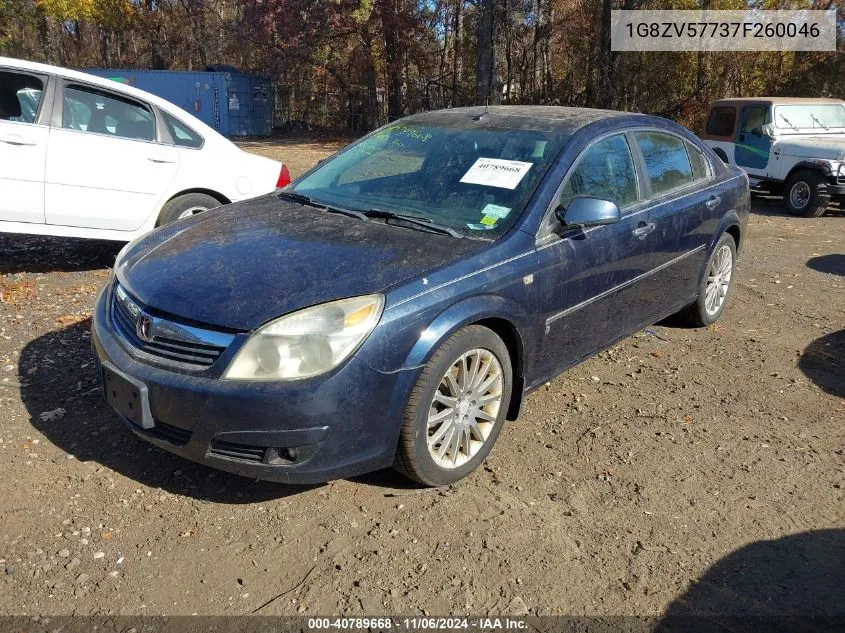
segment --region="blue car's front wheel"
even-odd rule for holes
[[[507,348],[496,334],[484,326],[474,325],[459,330],[437,350],[423,370],[410,396],[398,447],[395,466],[401,472],[425,485],[436,486],[454,483],[472,472],[485,458],[492,448],[504,422],[512,389],[512,369]]]

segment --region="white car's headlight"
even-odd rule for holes
[[[337,366],[351,355],[372,331],[380,319],[384,303],[383,295],[368,295],[335,301],[303,309],[272,321],[253,333],[229,365],[223,377],[232,380],[294,380],[322,374]]]

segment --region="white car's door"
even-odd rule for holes
[[[0,221],[36,223],[44,223],[44,185],[45,161],[50,128],[36,123],[45,87],[45,78],[33,74],[14,71],[0,70],[0,193]]]
[[[61,128],[52,128],[46,162],[45,215],[47,224],[127,231],[138,230],[157,208],[163,195],[179,170],[179,154],[172,145],[159,143],[156,118],[150,106],[135,99],[95,87],[67,81],[61,88]]]

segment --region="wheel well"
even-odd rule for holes
[[[488,318],[475,322],[475,324],[484,326],[496,333],[502,339],[508,350],[514,375],[513,386],[507,416],[507,420],[514,420],[518,417],[521,406],[524,389],[524,373],[523,369],[524,349],[522,340],[517,330],[512,323],[502,318]]]
[[[184,195],[195,193],[208,195],[214,198],[222,204],[229,204],[231,201],[225,196],[213,190],[200,188],[194,188],[181,191],[175,194],[166,201],[169,202]]]
[[[803,171],[808,171],[815,172],[822,176],[823,176],[822,170],[813,165],[811,165],[804,163],[799,163],[792,168],[789,172],[783,181],[784,187],[791,177],[796,174]]]
[[[735,243],[736,249],[738,253],[740,247],[741,231],[739,226],[735,225],[730,225],[732,226],[727,227],[725,231],[727,234],[731,235]]]

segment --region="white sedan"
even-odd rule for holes
[[[159,226],[224,204],[266,194],[291,180],[285,164],[244,152],[217,132],[175,105],[146,92],[89,74],[0,56],[0,232],[22,233],[128,241]]]

